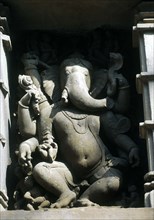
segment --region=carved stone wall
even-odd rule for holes
[[[133,24],[133,13],[134,7],[138,4],[139,0],[109,0],[111,1],[103,0],[80,0],[76,1],[68,0],[44,0],[42,4],[42,0],[33,0],[29,1],[25,0],[0,0],[9,6],[12,12],[13,25],[15,29],[28,30],[57,30],[70,31],[70,32],[74,31],[91,30],[101,26],[102,25],[112,25],[112,27],[117,27],[125,29],[130,28]]]
[[[7,53],[11,48],[10,38],[6,29],[7,22],[6,17],[0,17],[0,69],[0,210],[7,209],[8,205],[7,186],[6,187],[7,171],[8,166],[10,163],[10,153],[9,136],[9,132],[11,124],[10,119],[9,94],[10,96],[9,89],[9,83],[8,78],[9,78],[8,74],[7,61]]]
[[[70,22],[66,19],[71,18],[72,12],[63,5],[61,6],[69,11],[69,16],[64,20],[57,16],[56,24],[54,19],[50,17],[52,13],[49,17],[36,19],[38,15],[37,12],[36,3],[42,4],[38,1],[33,1],[33,8],[36,12],[33,14],[29,4],[23,1],[26,6],[27,14],[20,15],[20,7],[23,11],[23,6],[20,1],[8,1],[6,2],[13,7],[19,6],[17,16],[14,20],[14,28],[17,32],[13,36],[14,40],[13,44],[14,52],[14,64],[11,73],[15,74],[13,78],[15,82],[10,83],[13,93],[14,100],[13,100],[15,108],[11,114],[16,116],[13,120],[12,130],[15,135],[11,142],[11,149],[16,149],[15,153],[11,151],[13,172],[20,172],[19,165],[24,168],[25,164],[20,161],[20,149],[22,141],[25,141],[25,137],[22,133],[22,129],[24,117],[19,116],[18,107],[18,102],[24,94],[23,90],[17,86],[18,75],[27,73],[31,69],[35,72],[31,74],[32,80],[36,70],[42,78],[41,87],[43,87],[45,71],[53,65],[60,66],[63,61],[74,54],[76,61],[79,53],[94,66],[94,72],[102,68],[109,69],[110,61],[110,53],[121,53],[125,59],[123,65],[120,70],[130,85],[131,101],[131,107],[126,116],[130,118],[132,125],[130,130],[127,130],[127,134],[135,142],[139,149],[141,158],[139,168],[135,169],[128,168],[127,177],[125,174],[124,190],[120,192],[120,196],[114,204],[118,205],[121,204],[125,207],[138,207],[143,206],[144,201],[143,176],[148,172],[146,153],[146,146],[145,141],[141,140],[139,136],[138,126],[139,122],[143,120],[142,101],[141,96],[137,95],[135,85],[135,75],[139,70],[139,58],[137,50],[131,47],[131,31],[115,28],[119,23],[118,16],[114,22],[114,17],[109,22],[111,26],[102,25],[102,18],[106,19],[103,15],[99,21],[96,19],[92,26],[90,26],[90,21],[83,23],[85,14],[82,7],[81,20],[75,17],[76,23]],[[0,129],[0,151],[1,155],[0,166],[2,170],[0,177],[1,177],[0,200],[1,209],[6,209],[8,200],[6,183],[7,175],[7,168],[10,163],[9,148],[9,134],[10,122],[9,89],[7,63],[7,50],[10,49],[10,40],[7,32],[4,31],[7,26],[6,20],[1,18],[2,23],[5,28],[1,28],[0,37],[0,99],[1,106]],[[20,196],[17,198],[13,197],[13,192],[9,193],[10,201],[15,204],[14,209],[20,209],[24,208],[29,210],[38,209],[38,204],[31,200],[35,199],[23,192],[21,187],[19,191]],[[63,113],[70,121],[82,119],[86,121],[85,111],[80,117],[69,111]],[[129,5],[127,0],[122,6],[122,15],[125,10],[129,15],[131,7],[135,4],[133,0]],[[17,179],[13,173],[13,180],[17,187],[10,190],[16,191],[18,196],[18,190],[22,182]],[[30,154],[27,164],[35,166],[39,157],[36,151],[36,158],[34,151],[34,165]],[[79,128],[85,123],[78,123],[72,122],[75,129],[81,133]],[[100,136],[106,145],[110,147],[110,140],[106,140],[100,130]],[[62,94],[62,100],[67,102],[68,95],[65,89]],[[118,156],[114,144],[110,149],[114,156]],[[31,169],[30,173],[24,170],[24,180],[28,179],[31,174]],[[57,14],[61,1],[58,1],[57,5],[54,1],[54,7]],[[23,54],[34,52],[29,57],[25,58],[25,64],[23,61]],[[51,99],[48,103],[55,104],[54,99],[47,95],[47,100]],[[98,1],[88,5],[95,6],[96,12],[98,9]],[[53,27],[49,22],[43,27],[47,18],[51,19]],[[123,24],[127,24],[128,30],[131,23],[124,19]],[[73,6],[70,2],[70,6],[74,11],[78,3]],[[52,204],[52,200],[44,207],[48,207]],[[21,22],[17,18],[18,16],[24,18]],[[55,100],[59,94],[60,89],[55,96]],[[88,186],[84,183],[82,190]],[[19,79],[22,89],[25,88]],[[57,24],[61,30],[57,32]],[[49,4],[49,1],[46,1],[46,8]],[[15,25],[19,23],[19,30]],[[101,44],[99,50],[97,42]],[[33,18],[31,24],[29,18]],[[29,61],[33,63],[26,65]],[[91,116],[87,110],[88,117]],[[15,16],[15,9],[12,14]],[[82,26],[79,25],[82,19]],[[113,6],[116,1],[112,1]],[[63,26],[65,31],[61,31]],[[75,23],[75,29],[72,28]],[[34,176],[40,172],[36,172]],[[84,8],[87,5],[83,4]],[[102,9],[105,10],[102,4]],[[40,11],[41,15],[44,12]],[[26,92],[29,90],[26,87]],[[19,203],[25,201],[20,205]],[[74,13],[76,16],[79,14]],[[52,31],[56,29],[56,32]],[[58,205],[55,203],[55,207]],[[43,29],[46,31],[41,31]]]
[[[140,59],[141,73],[136,75],[137,87],[138,92],[142,94],[143,96],[144,119],[144,122],[140,122],[140,136],[146,140],[147,148],[148,162],[148,166],[149,172],[145,176],[145,206],[150,207],[154,207],[154,188],[153,184],[154,180],[154,101],[153,97],[154,91],[154,55],[153,51],[154,47],[154,10],[153,12],[154,4],[151,2],[147,3],[141,3],[138,8],[138,12],[136,15],[136,27],[135,25],[134,30],[138,36],[139,47],[140,55]]]

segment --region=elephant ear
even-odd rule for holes
[[[92,79],[92,85],[90,91],[91,96],[95,98],[100,94],[102,90],[106,87],[108,78],[108,70],[104,69],[100,69],[95,71],[94,71]]]
[[[51,99],[52,103],[54,103],[60,100],[61,96],[61,92],[59,78],[59,67],[55,65],[53,66],[52,66],[41,72],[41,76],[42,80],[43,89],[46,95]]]
[[[99,95],[102,90],[107,86],[107,81],[108,81],[110,77],[112,77],[115,70],[118,70],[122,67],[123,63],[123,58],[121,54],[119,53],[115,53],[111,52],[110,55],[110,66],[109,70],[105,69],[101,69],[94,71],[93,78],[93,80],[91,90],[91,96],[93,96],[95,98]]]

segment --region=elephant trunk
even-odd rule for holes
[[[89,93],[89,89],[86,83],[86,75],[85,75],[82,73],[78,72],[74,72],[68,76],[64,91],[67,91],[69,100],[70,100],[73,105],[82,110],[87,111],[97,111],[105,107],[106,107],[106,99],[94,99]]]

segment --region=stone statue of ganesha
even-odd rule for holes
[[[41,62],[37,56],[27,53],[23,60],[25,68],[25,75],[19,76],[19,84],[25,90],[25,94],[20,100],[18,104],[18,119],[19,129],[24,141],[20,145],[18,151],[18,161],[24,175],[32,176],[37,184],[56,199],[49,199],[48,207],[53,208],[57,208],[79,206],[92,206],[109,204],[117,195],[122,185],[123,173],[130,166],[137,166],[139,162],[138,148],[132,139],[125,134],[130,128],[129,118],[125,117],[125,113],[128,109],[129,105],[129,85],[126,79],[116,71],[121,67],[121,62],[117,65],[117,60],[121,59],[120,55],[111,53],[111,57],[116,63],[108,70],[102,69],[95,71],[90,62],[79,56],[69,57],[62,62],[60,66],[48,66]],[[109,149],[105,144],[100,133],[100,129],[117,149],[117,155],[113,156]],[[39,72],[39,65],[43,66],[44,70]]]

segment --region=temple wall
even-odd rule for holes
[[[109,28],[120,44],[119,50],[124,56],[124,64],[121,70],[125,78],[130,82],[131,92],[131,109],[129,113],[132,124],[129,134],[139,147],[141,158],[140,170],[135,170],[131,177],[130,183],[134,181],[138,184],[139,190],[137,203],[133,206],[138,208],[143,207],[137,212],[131,209],[132,214],[129,214],[129,208],[126,212],[120,211],[118,219],[122,219],[127,215],[129,219],[153,219],[153,209],[144,210],[144,206],[154,208],[154,201],[153,197],[154,193],[153,186],[154,166],[153,143],[154,139],[153,132],[153,106],[153,66],[151,56],[152,49],[146,46],[148,43],[142,41],[140,36],[145,31],[153,37],[153,14],[142,14],[137,17],[135,23],[135,31],[137,34],[134,38],[134,48],[131,39],[133,20],[133,10],[138,1],[117,1],[110,2],[104,1],[104,4],[99,5],[99,1],[85,1],[82,8],[79,7],[79,2],[74,4],[70,1],[66,6],[63,1],[53,1],[53,6],[50,11],[51,1],[47,1],[41,9],[41,1],[34,0],[29,3],[29,1],[15,1],[7,0],[5,3],[11,8],[13,20],[9,23],[13,42],[12,63],[8,62],[8,53],[11,49],[11,44],[6,17],[1,17],[0,18],[0,100],[0,180],[0,212],[9,209],[14,209],[13,189],[11,189],[11,180],[8,174],[8,167],[11,167],[11,176],[14,188],[18,184],[18,180],[14,173],[14,168],[17,162],[17,150],[22,139],[17,122],[17,104],[21,95],[19,89],[17,79],[19,74],[24,74],[24,69],[21,63],[22,54],[30,48],[35,49],[37,55],[37,46],[41,41],[42,33],[46,33],[56,42],[54,46],[59,47],[58,56],[62,50],[61,56],[58,61],[60,63],[64,57],[72,51],[77,39],[81,37],[83,41],[79,48],[88,50],[86,38],[90,34],[97,28],[102,28],[103,31]],[[65,219],[73,218],[90,219],[91,216],[86,214],[88,209],[81,208],[78,212],[74,209],[67,214],[65,210],[58,213],[54,210],[54,213],[50,216],[50,210],[45,216],[45,212],[39,216],[40,218],[54,219],[56,215],[58,220],[65,215]],[[2,219],[19,219],[23,213],[23,219],[28,218],[24,211],[13,211],[12,214],[8,212],[2,214]],[[118,215],[117,210],[113,210],[113,215],[110,215],[107,207],[104,217],[107,219],[113,219]],[[96,207],[95,211],[100,219],[103,215],[103,209],[98,210]],[[40,214],[29,212],[29,219],[33,219]],[[150,70],[144,66],[146,58],[150,60]],[[148,56],[143,58],[144,45]],[[10,87],[13,98],[10,103]],[[144,27],[142,18],[147,19]],[[24,47],[28,38],[28,48]],[[42,50],[39,55],[41,56],[45,50]],[[7,68],[10,63],[12,70]],[[147,118],[147,114],[150,108],[151,110]],[[5,15],[0,11],[1,16]],[[136,12],[140,14],[140,9]],[[44,16],[45,9],[47,14]],[[110,8],[106,14],[107,8]],[[140,65],[139,62],[139,55],[140,57]],[[15,81],[11,82],[12,78]],[[10,207],[7,206],[10,202]],[[141,68],[141,73],[139,74]]]
[[[0,176],[0,203],[1,209],[6,209],[8,200],[7,193],[6,183],[7,179],[7,171],[8,165],[11,163],[10,158],[9,131],[11,126],[10,117],[9,97],[10,93],[9,92],[8,72],[7,65],[8,67],[7,60],[7,50],[9,49],[6,45],[6,44],[10,46],[10,39],[8,35],[3,34],[3,28],[1,25],[0,40],[0,104],[0,154],[0,165],[1,169]],[[0,22],[2,22],[3,18],[2,17]]]

